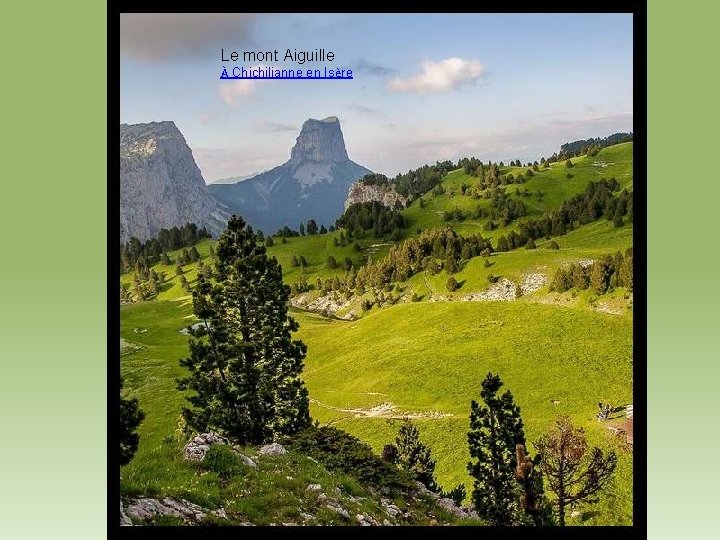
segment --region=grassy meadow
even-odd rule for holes
[[[308,347],[304,377],[310,393],[312,418],[341,428],[371,444],[376,451],[394,440],[398,419],[406,413],[415,418],[424,442],[431,446],[439,482],[448,490],[462,481],[470,493],[473,486],[465,468],[469,459],[466,437],[471,399],[479,399],[479,385],[488,370],[499,374],[521,408],[528,441],[532,442],[563,413],[586,430],[590,443],[618,452],[618,471],[598,503],[569,518],[569,524],[623,525],[632,523],[632,450],[595,418],[598,401],[620,406],[632,403],[632,298],[622,288],[596,299],[589,291],[548,292],[548,286],[512,302],[461,302],[463,295],[487,289],[489,273],[516,281],[529,272],[545,274],[549,282],[555,269],[570,263],[624,250],[633,244],[632,223],[618,228],[601,219],[555,238],[561,249],[551,250],[542,239],[534,250],[519,249],[490,256],[491,267],[484,267],[482,256],[466,261],[455,277],[462,286],[452,294],[446,290],[447,273],[417,274],[400,286],[426,299],[436,293],[451,301],[406,303],[365,312],[359,320],[341,321],[294,309],[291,313],[301,325],[297,335]],[[180,285],[173,266],[155,265],[167,277],[156,300],[121,305],[121,336],[127,343],[120,360],[126,396],[137,397],[147,417],[140,427],[140,445],[134,460],[122,469],[122,493],[183,497],[214,508],[223,501],[249,516],[292,517],[300,492],[293,482],[282,480],[298,455],[277,460],[261,483],[256,473],[225,488],[218,487],[217,477],[181,459],[180,412],[185,397],[175,388],[175,379],[183,374],[177,360],[187,355],[187,337],[179,331],[193,321],[191,298]],[[596,157],[573,158],[575,166],[569,170],[561,163],[542,170],[519,187],[545,193],[541,202],[534,196],[523,198],[530,217],[559,206],[563,200],[583,191],[589,181],[613,176],[625,187],[632,190],[632,142],[603,149]],[[317,277],[343,276],[345,270],[325,268],[326,257],[333,255],[340,265],[346,256],[359,266],[370,254],[373,259],[386,255],[390,240],[362,239],[360,253],[352,245],[334,246],[338,231],[322,235],[290,238],[283,244],[278,237],[267,252],[279,260],[286,283],[295,283],[304,273],[290,264],[292,257],[303,255],[310,265],[303,271],[311,285]],[[410,225],[404,233],[411,236],[417,229],[449,225],[460,233],[497,237],[518,224],[490,232],[483,230],[484,220],[445,224],[440,213],[457,207],[468,211],[490,202],[459,195],[459,184],[478,182],[460,170],[449,173],[443,181],[446,193],[436,197],[426,193],[424,209],[416,201],[404,211]],[[205,239],[196,246],[206,263],[211,263],[210,248],[216,241]],[[324,474],[305,461],[298,465],[305,480]],[[191,286],[197,277],[196,263],[184,266],[185,275]],[[283,496],[272,496],[267,482],[283,485]],[[601,301],[615,306],[616,313],[606,313],[596,308]],[[351,482],[350,478],[322,478],[332,485]],[[132,285],[132,273],[123,274],[120,282]],[[524,171],[528,169],[505,167],[502,172]],[[168,254],[174,260],[182,250]]]

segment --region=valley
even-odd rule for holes
[[[401,417],[411,417],[437,463],[437,481],[447,490],[462,482],[471,491],[467,437],[470,401],[479,399],[479,384],[489,371],[500,375],[522,411],[529,446],[564,413],[585,430],[589,443],[618,453],[617,472],[609,485],[600,494],[600,503],[571,513],[568,524],[603,525],[632,525],[633,448],[610,428],[621,422],[621,408],[633,403],[633,297],[631,287],[611,284],[599,292],[591,287],[552,290],[555,275],[572,264],[585,266],[633,247],[632,217],[621,212],[619,221],[603,216],[576,223],[564,234],[537,237],[531,246],[453,258],[454,272],[436,261],[413,266],[413,272],[404,279],[348,285],[346,281],[364,267],[384,262],[406,241],[420,238],[424,231],[448,229],[465,239],[477,234],[497,248],[498,240],[520,231],[523,224],[557,210],[567,201],[586,192],[591,183],[614,177],[619,185],[616,193],[633,191],[632,142],[624,142],[572,159],[572,169],[561,161],[536,168],[499,165],[501,176],[527,175],[523,182],[499,186],[501,192],[524,205],[525,214],[503,223],[486,215],[493,210],[489,189],[478,189],[478,178],[457,167],[442,177],[440,186],[411,201],[401,212],[406,224],[393,239],[389,233],[375,237],[370,230],[351,238],[345,229],[301,236],[272,236],[265,230],[266,252],[281,264],[283,282],[292,287],[291,314],[300,326],[293,336],[308,345],[303,378],[309,391],[311,417],[324,425],[337,427],[370,444],[377,454],[394,439]],[[155,297],[144,302],[132,295],[136,271],[122,272],[119,283],[128,291],[130,301],[121,304],[122,372],[127,397],[136,397],[147,418],[139,427],[140,443],[135,458],[121,470],[121,489],[125,496],[174,496],[213,507],[232,504],[221,496],[211,474],[205,476],[182,460],[181,410],[185,400],[174,381],[184,373],[177,360],[188,355],[187,336],[180,331],[194,321],[191,293],[202,267],[214,265],[217,240],[202,239],[194,245],[200,259],[182,265],[182,273],[177,274],[175,261],[182,257],[183,248],[167,253],[172,264],[154,263],[151,269],[163,278]],[[609,403],[618,410],[607,422],[596,419],[598,402]],[[260,501],[261,510],[238,506],[237,512],[252,517],[271,510],[273,500]],[[349,259],[350,273],[341,264]],[[293,264],[302,256],[306,264]],[[451,277],[457,288],[448,288]]]

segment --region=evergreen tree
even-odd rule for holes
[[[532,249],[536,249],[536,245],[533,239],[531,238],[529,238],[526,243],[526,249],[530,250]]]
[[[565,516],[568,508],[579,504],[597,502],[597,494],[609,480],[615,470],[617,463],[617,455],[611,451],[606,455],[596,446],[588,453],[588,445],[582,428],[574,428],[568,416],[560,416],[553,429],[542,436],[534,445],[537,451],[541,456],[540,467],[548,483],[549,489],[557,496],[556,505],[560,525],[565,526]]]
[[[217,281],[213,284],[200,277],[193,293],[194,313],[203,324],[197,329],[191,329],[189,341],[190,355],[179,363],[190,371],[188,376],[178,381],[179,389],[192,391],[187,398],[192,407],[183,409],[183,415],[189,425],[199,431],[214,429],[241,443],[262,444],[277,435],[291,434],[310,425],[308,394],[300,375],[307,347],[300,341],[292,340],[291,332],[298,330],[298,324],[286,311],[290,290],[282,281],[282,270],[276,259],[267,256],[265,247],[256,244],[254,232],[241,217],[232,216],[217,245]]]
[[[334,256],[330,255],[328,255],[326,263],[326,267],[330,269],[334,269],[337,268],[337,262]]]
[[[447,280],[446,287],[448,291],[453,292],[458,288],[458,284],[455,278],[451,276],[451,277]]]
[[[313,219],[311,219],[307,221],[305,229],[306,229],[307,235],[316,235],[318,232],[318,227],[316,221]]]
[[[161,261],[163,265],[167,265],[168,266],[172,264],[172,261],[166,252],[163,252],[161,257]]]
[[[305,226],[302,222],[301,224],[300,222],[299,231],[300,236],[305,236]]]
[[[327,230],[324,225],[321,225],[320,229],[319,230],[319,234],[326,234],[327,232]]]
[[[485,405],[472,400],[468,438],[470,456],[475,459],[468,464],[468,471],[474,479],[472,498],[475,507],[480,516],[494,525],[512,525],[517,509],[515,471],[516,465],[516,445],[525,445],[525,435],[519,407],[515,403],[510,390],[498,396],[498,392],[503,384],[499,376],[488,373],[481,386],[480,395]]]
[[[137,449],[139,441],[139,436],[136,431],[139,425],[143,420],[145,416],[143,411],[139,408],[137,398],[125,399],[120,397],[120,420],[119,424],[120,432],[120,464],[124,465],[130,462],[134,455]],[[123,381],[121,376],[119,390],[122,395]]]
[[[269,236],[265,239],[265,243],[266,247],[273,247],[274,243],[273,238],[270,236]]]
[[[439,491],[434,476],[434,472],[436,463],[431,457],[430,449],[420,441],[419,433],[416,427],[407,417],[401,424],[396,438],[397,456],[396,462],[400,467],[410,473],[413,478],[423,484],[427,488],[432,491]]]

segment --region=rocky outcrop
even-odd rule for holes
[[[205,455],[212,445],[219,444],[225,445],[228,444],[228,440],[212,432],[197,435],[197,436],[185,445],[183,452],[185,459],[196,461],[202,461],[205,457]]]
[[[273,443],[261,447],[259,451],[260,455],[282,455],[287,454],[287,450],[281,445],[277,443]]]
[[[240,215],[255,228],[271,234],[286,225],[296,230],[300,223],[314,218],[319,225],[333,226],[336,220],[343,213],[343,205],[351,184],[371,171],[349,159],[339,121],[335,116],[320,120],[310,119],[305,122],[291,152],[290,160],[279,166],[246,180],[232,184],[213,184],[208,187],[211,193],[234,212]]]
[[[363,180],[355,183],[350,187],[347,198],[344,204],[344,210],[346,210],[353,204],[377,201],[389,208],[405,207],[407,203],[407,199],[396,191],[394,185],[390,184],[366,184]]]
[[[309,119],[303,124],[301,131],[291,152],[290,165],[299,165],[308,161],[323,162],[341,162],[349,159],[345,146],[342,131],[337,117],[333,116],[321,120]]]
[[[210,194],[185,139],[173,122],[166,121],[134,125],[120,124],[120,237],[123,242],[134,236],[143,241],[155,236],[160,229],[183,225],[188,222],[195,223],[200,227],[204,226],[217,235],[225,228],[229,214],[227,208]]]
[[[133,525],[133,520],[140,523],[150,521],[160,516],[170,516],[181,519],[186,524],[199,524],[208,513],[223,519],[228,519],[224,509],[210,510],[205,509],[198,505],[183,499],[179,500],[167,497],[161,500],[153,498],[144,498],[130,499],[125,508],[121,500],[121,526]]]

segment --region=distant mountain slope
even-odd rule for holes
[[[211,193],[236,213],[240,214],[253,226],[268,232],[274,232],[286,225],[294,229],[302,222],[312,218],[320,224],[332,225],[343,212],[343,204],[352,183],[371,171],[349,159],[338,119],[334,116],[321,120],[309,119],[304,124],[291,153],[291,159],[282,165],[244,181],[233,184],[212,184],[208,186]]]
[[[227,221],[228,211],[208,191],[190,150],[182,134],[172,121],[130,125],[120,124],[120,217],[121,241],[125,242],[132,236],[145,240],[154,237],[161,228],[169,228],[192,222],[217,234],[223,230]]]

